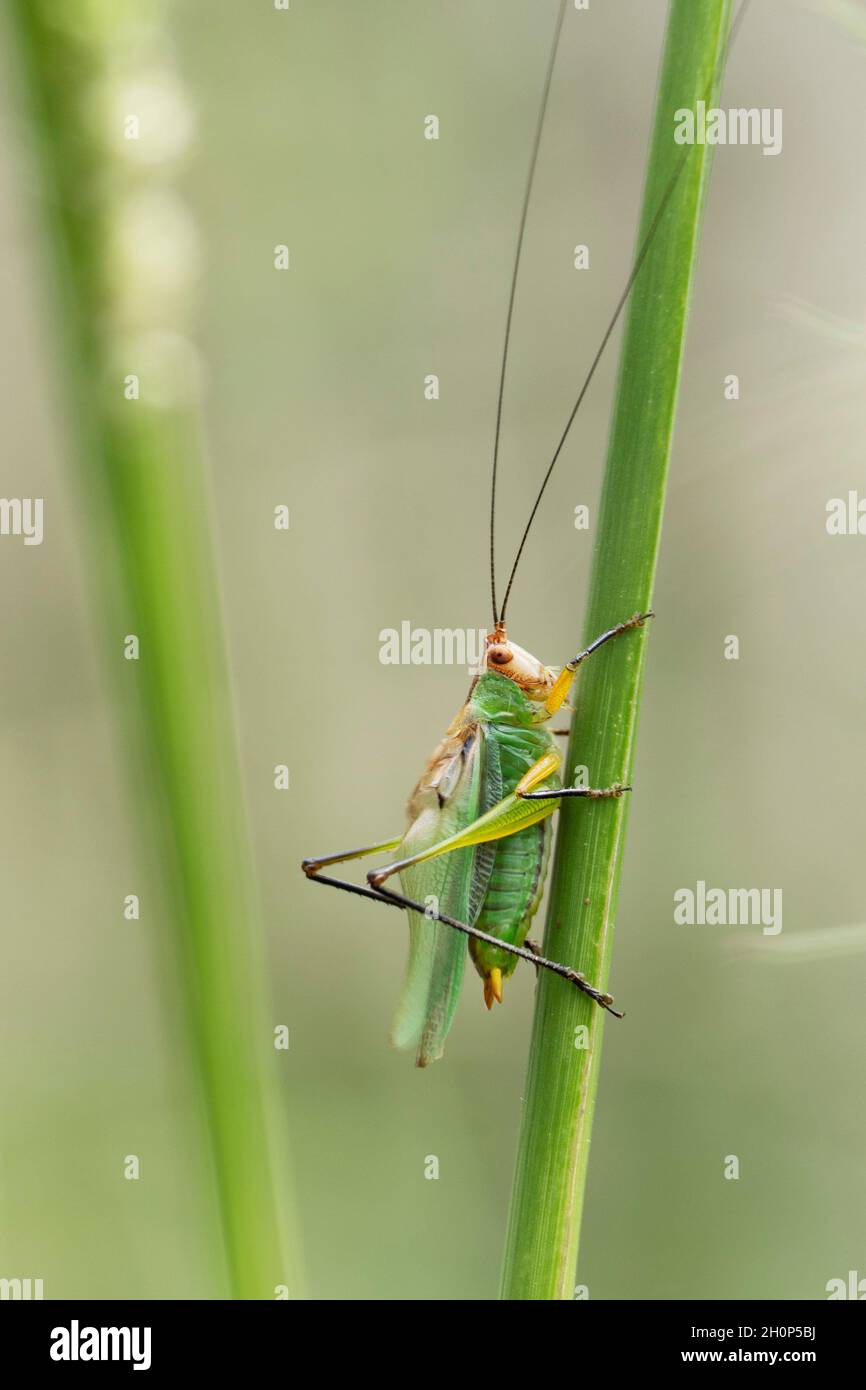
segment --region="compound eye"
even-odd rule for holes
[[[503,666],[509,664],[513,658],[513,654],[507,646],[494,646],[489,649],[488,654],[488,661],[493,664],[499,666]]]

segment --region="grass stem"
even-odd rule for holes
[[[585,629],[586,643],[614,623],[650,609],[689,303],[710,162],[707,145],[691,147],[632,291],[624,332],[595,546]],[[572,1299],[605,1013],[557,980],[544,977],[539,982],[502,1284],[504,1299]],[[574,797],[562,804],[545,937],[545,954],[575,966],[596,986],[607,988],[628,798],[592,803]],[[703,100],[714,105],[730,23],[730,0],[671,0],[637,244],[641,247],[686,148],[674,142],[675,112]],[[630,784],[648,625],[607,645],[581,669],[566,767],[587,766],[591,785]],[[638,785],[634,795],[652,795]]]

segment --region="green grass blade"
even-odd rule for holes
[[[650,608],[688,308],[710,161],[707,146],[693,147],[631,296],[624,334],[584,634],[588,641],[613,623]],[[523,1117],[502,1284],[503,1298],[536,1300],[572,1298],[605,1014],[556,978],[539,981]],[[562,806],[545,941],[545,954],[575,966],[600,987],[608,980],[618,883],[628,799],[593,804],[576,797]],[[638,240],[640,246],[684,149],[674,143],[674,112],[702,99],[713,105],[730,23],[730,0],[671,0]],[[581,669],[567,766],[587,765],[592,786],[630,782],[645,648],[650,626],[613,642]],[[588,1028],[588,1047],[575,1047],[579,1024]]]
[[[105,620],[106,650],[121,689],[121,703],[137,742],[132,754],[143,818],[156,837],[149,847],[150,901],[169,902],[164,965],[181,986],[188,1041],[200,1085],[215,1179],[217,1217],[212,1235],[213,1287],[189,1293],[205,1298],[228,1289],[234,1298],[274,1299],[278,1285],[299,1292],[285,1197],[289,1174],[267,1065],[274,1062],[272,1020],[264,1005],[256,900],[240,779],[209,524],[210,502],[201,455],[194,373],[178,278],[141,285],[149,270],[123,260],[122,230],[140,226],[144,206],[184,213],[170,170],[136,164],[118,140],[119,115],[107,96],[122,76],[150,75],[167,49],[160,3],[121,0],[115,5],[46,5],[17,0],[12,9],[47,234],[54,260],[53,315],[89,526],[82,530]],[[123,637],[132,632],[141,640],[139,661],[123,661]],[[127,373],[141,373],[141,398],[125,399],[122,382]],[[178,244],[169,234],[163,249],[170,259]]]

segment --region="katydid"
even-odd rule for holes
[[[402,834],[371,846],[304,861],[303,869],[311,879],[409,911],[410,943],[408,972],[390,1036],[397,1047],[416,1047],[416,1063],[422,1067],[441,1057],[458,1001],[467,951],[481,980],[487,1009],[503,999],[503,986],[521,957],[557,974],[620,1018],[612,998],[567,966],[545,959],[526,937],[540,902],[549,860],[552,816],[566,797],[602,799],[621,796],[631,788],[616,784],[608,787],[562,786],[559,776],[561,760],[547,721],[562,708],[581,663],[609,641],[641,628],[652,614],[612,615],[612,626],[576,655],[557,673],[510,640],[504,619],[513,581],[530,529],[560,452],[670,201],[689,150],[677,164],[635,258],[628,279],[585,378],[535,500],[512,567],[501,608],[497,604],[494,557],[496,477],[509,340],[523,240],[556,53],[568,3],[562,0],[554,33],[530,162],[514,259],[499,379],[493,454],[490,519],[490,562],[493,627],[487,636],[482,662],[464,703],[431,756],[408,802],[408,827]],[[382,867],[369,871],[365,887],[321,873],[328,866],[378,853],[394,855]],[[398,876],[402,893],[390,884]]]
[[[308,876],[408,908],[410,924],[410,965],[390,1037],[397,1047],[416,1046],[419,1067],[441,1057],[461,988],[466,954],[460,931],[469,936],[469,953],[482,982],[487,1009],[503,999],[503,984],[522,956],[562,975],[615,1014],[612,997],[595,989],[578,974],[524,948],[529,926],[541,899],[550,851],[550,818],[565,796],[620,797],[629,787],[562,787],[558,775],[561,760],[545,722],[562,707],[578,665],[607,641],[644,623],[649,614],[637,614],[605,632],[556,674],[508,639],[504,620],[497,620],[486,642],[483,671],[473,680],[467,699],[430,758],[410,798],[406,834],[376,845],[303,862]],[[400,857],[367,875],[368,890],[319,874],[328,865],[396,848]],[[384,885],[396,873],[408,897],[391,893]]]

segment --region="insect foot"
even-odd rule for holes
[[[633,788],[629,785],[615,783],[607,788],[590,788],[586,789],[586,794],[590,799],[611,798],[619,798],[626,792],[631,791]]]
[[[601,1007],[620,1019],[624,1018],[624,1013],[614,1008],[614,997],[608,993],[600,991],[588,983],[583,973],[575,970],[569,970],[563,975],[567,980],[591,998]]]

